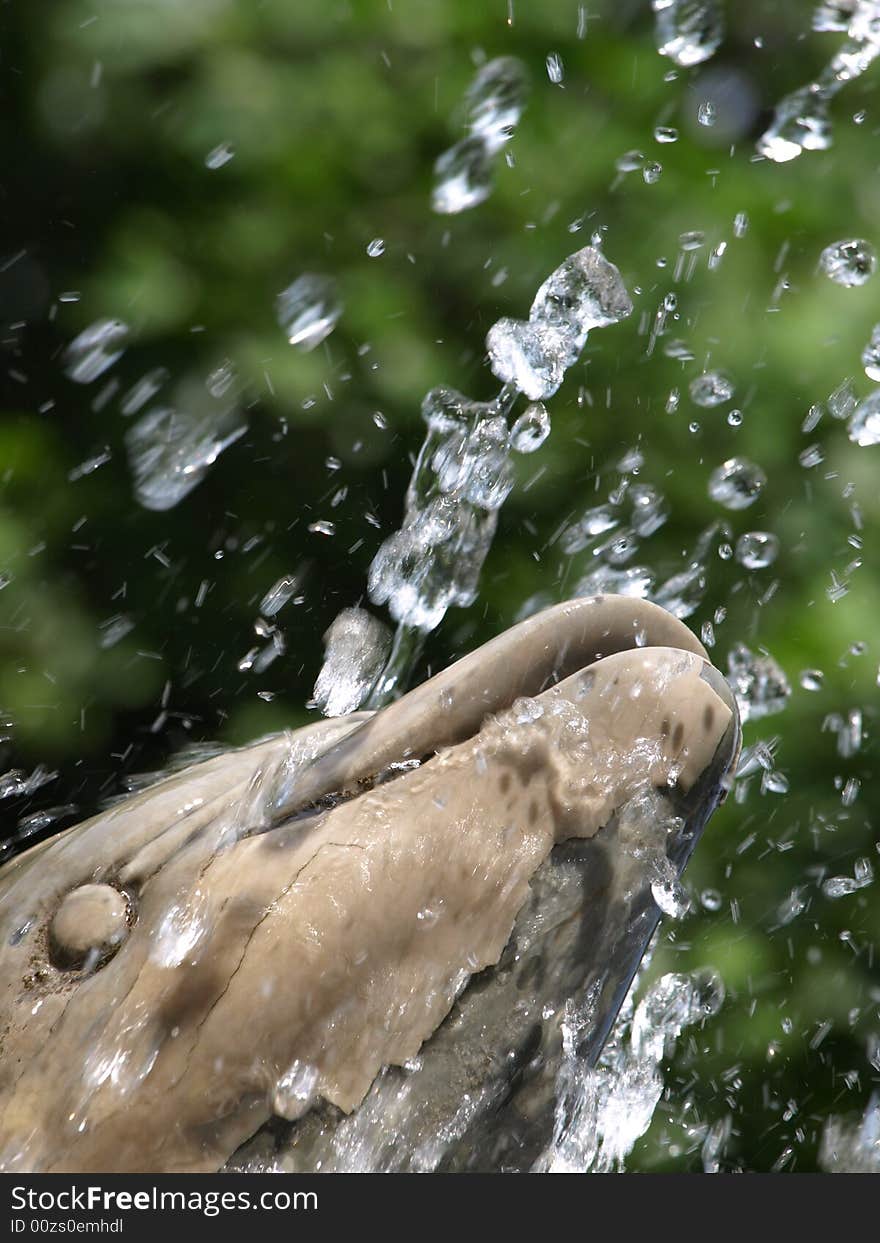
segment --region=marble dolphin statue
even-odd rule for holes
[[[532,616],[376,714],[359,713],[274,736],[194,765],[14,858],[0,869],[0,1169],[10,1172],[211,1171],[224,1169],[353,1170],[538,1169],[559,1121],[556,1083],[571,1006],[587,1017],[577,1030],[577,1055],[595,1061],[660,915],[652,893],[683,867],[705,823],[728,789],[741,742],[732,692],[687,627],[654,605],[620,596],[578,599]]]

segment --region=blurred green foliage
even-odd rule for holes
[[[779,736],[775,760],[791,786],[784,796],[751,785],[714,820],[687,873],[696,910],[662,935],[651,973],[715,965],[728,991],[721,1014],[679,1044],[666,1069],[667,1095],[629,1168],[699,1170],[706,1128],[730,1117],[720,1168],[811,1170],[827,1116],[862,1110],[877,1084],[879,908],[872,887],[834,903],[821,895],[821,880],[874,856],[878,583],[873,554],[880,513],[877,449],[855,447],[828,413],[809,436],[800,429],[807,410],[849,377],[867,394],[859,356],[878,314],[877,281],[845,290],[816,272],[820,249],[838,238],[864,236],[876,244],[880,178],[872,149],[880,119],[876,70],[835,101],[835,145],[782,166],[754,160],[754,144],[776,101],[827,62],[837,37],[809,33],[809,5],[792,0],[730,2],[726,42],[708,64],[678,72],[656,52],[649,3],[590,4],[582,39],[578,3],[508,1],[392,0],[67,0],[0,9],[3,254],[0,259],[4,395],[0,425],[0,666],[6,768],[45,765],[59,775],[31,798],[5,800],[5,835],[34,810],[72,801],[86,814],[128,774],[158,765],[187,740],[241,741],[306,719],[324,631],[339,609],[362,600],[372,553],[399,522],[426,390],[442,382],[482,400],[497,388],[483,358],[484,333],[500,314],[523,316],[540,281],[598,228],[637,303],[631,320],[595,334],[550,407],[554,433],[537,454],[522,460],[473,608],[452,613],[429,642],[420,676],[510,625],[530,599],[562,600],[589,567],[590,552],[564,557],[555,541],[562,523],[608,496],[624,453],[638,446],[645,459],[639,474],[668,497],[672,518],[636,558],[664,575],[683,568],[701,530],[718,521],[703,604],[688,621],[697,631],[723,607],[714,654],[721,667],[736,640],[773,652],[794,685],[786,713],[746,727],[746,743]],[[178,401],[226,358],[238,369],[250,428],[185,500],[166,514],[144,511],[133,498],[118,397],[152,367],[165,366]],[[516,54],[532,73],[532,97],[487,204],[450,218],[430,213],[431,165],[458,136],[461,98],[481,58]],[[312,354],[291,350],[275,319],[274,297],[303,270],[333,273],[346,303],[337,331]],[[76,332],[108,315],[133,325],[133,343],[112,373],[122,384],[111,402],[64,377],[61,353]],[[263,595],[282,573],[302,572],[304,600],[281,613],[288,651],[260,675],[239,672]],[[735,453],[759,462],[770,480],[760,501],[743,513],[722,512],[706,495],[709,472]],[[709,362],[733,377],[742,426],[689,402],[686,384]],[[716,550],[752,529],[775,531],[782,549],[774,566],[751,574]],[[826,716],[864,712],[862,749],[842,758]],[[649,357],[646,332],[665,293],[678,294],[678,318]],[[664,166],[657,184],[615,170],[615,160],[635,148]],[[681,233],[705,233],[695,264],[676,268]],[[717,102],[717,124],[701,128],[695,116],[704,98]],[[207,168],[206,154],[226,142],[235,154],[222,168]],[[778,911],[795,889],[805,910],[785,925]],[[798,672],[823,669],[821,693],[800,689]],[[117,643],[101,643],[118,614],[134,625]],[[544,67],[549,52],[562,56],[564,80],[553,86]],[[693,362],[666,356],[670,336],[687,341]],[[111,460],[77,479],[76,467],[106,449]],[[851,587],[841,601],[828,599],[832,570]],[[843,806],[840,789],[853,776],[862,784],[854,804]],[[813,442],[825,460],[808,469],[797,458]],[[678,128],[676,144],[655,142],[657,124]],[[318,519],[336,523],[332,538],[307,530]],[[722,894],[717,912],[698,902],[707,889]],[[728,249],[712,271],[706,257],[723,240]],[[748,233],[733,237],[735,215],[748,213]],[[382,257],[366,256],[372,237],[385,239]],[[682,391],[677,412],[665,411],[671,388]]]

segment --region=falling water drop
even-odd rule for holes
[[[332,332],[343,310],[336,283],[332,277],[310,273],[304,273],[280,294],[276,301],[277,318],[290,343],[304,351],[312,350]]]
[[[714,126],[717,118],[717,112],[715,104],[710,100],[706,100],[699,105],[697,113],[697,119],[700,126],[710,128]]]
[[[689,67],[706,61],[713,55],[721,43],[724,33],[723,11],[719,0],[652,0],[656,18],[656,38],[658,51],[681,67]]]
[[[861,359],[865,373],[873,381],[880,382],[880,323],[874,325],[869,342],[862,351]]]
[[[771,533],[758,531],[746,533],[739,537],[736,546],[736,560],[747,569],[758,569],[765,568],[773,563],[778,555],[779,547],[779,542],[777,537]]]
[[[542,445],[549,435],[551,430],[549,415],[544,405],[538,402],[530,404],[514,424],[510,433],[510,447],[515,451],[522,454],[532,453]]]
[[[733,397],[735,389],[731,379],[721,372],[716,370],[706,372],[692,380],[689,386],[690,395],[695,404],[704,408],[710,408],[725,403]]]
[[[556,52],[551,52],[546,59],[546,69],[550,82],[557,85],[562,83],[564,75],[564,66],[561,56]]]
[[[212,149],[205,157],[205,166],[212,171],[221,168],[232,160],[235,154],[233,146],[227,142],[219,145]]]
[[[871,446],[880,443],[880,390],[876,390],[859,404],[848,422],[847,431],[850,441],[862,447]]]
[[[766,476],[758,466],[743,458],[735,457],[726,461],[711,474],[709,482],[708,491],[710,498],[728,509],[735,510],[743,509],[751,505],[763,491],[766,483]]]
[[[821,253],[819,263],[821,271],[833,281],[846,287],[862,286],[875,273],[877,262],[876,251],[872,245],[863,239],[847,239],[830,244]]]

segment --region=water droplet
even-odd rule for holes
[[[744,237],[748,231],[749,225],[749,219],[746,212],[737,212],[734,218],[734,234],[737,239]]]
[[[290,343],[304,351],[312,350],[332,332],[343,310],[343,305],[339,297],[336,282],[329,276],[305,273],[296,280],[277,297],[276,302],[277,318]]]
[[[272,1100],[273,1110],[278,1117],[294,1122],[308,1110],[315,1094],[319,1080],[319,1070],[314,1066],[296,1059],[289,1069],[278,1079]]]
[[[743,458],[735,457],[726,461],[711,474],[707,491],[711,499],[731,510],[743,509],[753,504],[766,486],[766,476],[758,466]]]
[[[772,123],[757,142],[757,150],[760,155],[777,163],[784,163],[796,158],[805,150],[825,150],[831,146],[832,134],[826,95],[816,83],[797,90],[784,98],[777,104]]]
[[[564,66],[561,56],[556,52],[551,52],[546,58],[546,68],[549,79],[553,84],[559,84],[563,81],[564,73]]]
[[[769,654],[756,654],[739,642],[728,655],[728,680],[735,694],[743,722],[757,719],[783,710],[790,694],[790,686],[782,669]],[[773,770],[765,768],[765,775]]]
[[[714,126],[717,116],[717,112],[715,104],[710,100],[706,100],[699,105],[697,113],[697,120],[700,125],[708,128]]]
[[[219,169],[231,161],[235,154],[233,146],[229,143],[222,143],[211,150],[205,157],[205,164],[208,169],[213,170]]]
[[[260,602],[259,609],[260,614],[268,618],[274,617],[290,600],[299,586],[299,578],[294,575],[286,575],[276,581]]]
[[[644,182],[649,185],[656,184],[662,175],[663,170],[662,165],[658,162],[653,161],[646,162],[642,170],[642,174]]]
[[[441,214],[455,214],[473,207],[486,200],[491,192],[492,161],[484,142],[477,138],[467,138],[442,154],[434,165],[435,182],[432,194],[432,209]]]
[[[824,682],[824,675],[823,671],[816,669],[808,669],[802,671],[799,677],[800,686],[804,689],[811,692],[817,692],[821,690]]]
[[[528,72],[523,62],[513,57],[500,57],[487,62],[478,72],[468,89],[466,97],[467,125],[471,134],[482,139],[492,154],[507,143],[520,119],[524,109],[529,87]]]
[[[679,244],[682,251],[689,252],[699,249],[705,244],[705,233],[700,230],[690,230],[680,234],[679,239]]]
[[[819,263],[821,271],[833,281],[846,287],[861,286],[873,275],[876,268],[877,258],[874,247],[864,239],[846,239],[831,244],[821,252]]]
[[[370,241],[366,249],[367,255],[372,258],[379,257],[385,253],[385,244],[384,239],[377,237]]]
[[[652,0],[656,18],[656,40],[658,51],[681,67],[689,67],[706,61],[715,53],[724,36],[724,22],[723,11],[719,0]]]
[[[510,433],[510,448],[519,453],[526,454],[536,451],[549,436],[551,428],[549,415],[543,403],[532,403],[515,422]]]
[[[640,151],[631,148],[615,160],[615,166],[618,172],[627,173],[641,170],[645,161],[645,155]]]
[[[130,328],[121,320],[101,319],[89,326],[70,343],[64,355],[64,373],[72,380],[81,384],[90,384],[112,366],[123,355]]]
[[[678,141],[678,130],[672,127],[657,125],[654,130],[654,137],[657,142],[661,144],[670,144]]]
[[[746,533],[739,537],[736,546],[736,557],[738,562],[748,569],[758,569],[765,568],[774,562],[778,554],[779,548],[779,542],[777,537],[771,533],[756,531]]]
[[[724,403],[732,399],[734,392],[734,386],[730,378],[720,371],[707,371],[690,382],[689,389],[690,395],[695,404],[705,408],[710,408]]]
[[[880,322],[872,328],[870,340],[862,352],[861,359],[866,375],[875,382],[880,382]]]
[[[880,444],[880,390],[876,390],[858,405],[848,424],[847,431],[849,439],[857,445],[864,447]]]
[[[125,439],[134,480],[135,494],[140,504],[149,510],[164,511],[176,505],[200,483],[221,453],[244,434],[248,427],[235,411],[195,414],[161,406],[145,414],[127,433]]]
[[[369,693],[381,672],[391,646],[391,636],[387,627],[365,610],[358,608],[344,609],[335,619],[324,635],[325,657],[314,688],[314,699],[326,717],[346,715],[358,708]]]
[[[857,0],[823,0],[814,10],[812,20],[812,29],[817,32],[847,32],[857,5]]]
[[[442,214],[456,214],[484,202],[491,192],[493,159],[511,138],[524,108],[528,87],[528,74],[522,62],[512,57],[501,57],[490,61],[480,69],[470,86],[465,99],[467,136],[439,156],[434,167],[433,210]]]
[[[822,448],[817,443],[809,446],[799,453],[798,458],[799,463],[803,468],[808,469],[814,468],[824,460],[824,454]]]
[[[738,409],[732,409],[727,416],[727,423],[732,427],[737,428],[742,425],[743,418],[742,411]]]

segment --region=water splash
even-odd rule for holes
[[[823,1131],[819,1155],[819,1164],[828,1173],[880,1173],[880,1094],[875,1092],[871,1096],[863,1115],[854,1123],[833,1117],[828,1120]]]
[[[780,163],[795,159],[805,150],[824,150],[832,145],[832,132],[828,109],[830,103],[842,88],[862,75],[880,54],[880,2],[876,0],[856,0],[852,3],[822,3],[814,14],[813,29],[822,32],[845,32],[848,37],[815,80],[784,97],[778,104],[771,124],[757,142],[757,152],[767,159]]]
[[[552,1144],[536,1165],[538,1171],[556,1173],[620,1171],[638,1139],[648,1130],[664,1088],[660,1063],[677,1037],[687,1028],[704,1021],[719,1011],[726,995],[720,975],[709,968],[687,974],[671,973],[662,976],[635,1007],[632,989],[596,1067],[589,1067],[576,1054],[581,1033],[589,1027],[591,999],[579,1008],[569,1003],[563,1025],[565,1057],[557,1085],[556,1127]]]
[[[375,708],[397,691],[420,647],[415,633],[427,633],[437,627],[450,606],[466,607],[476,598],[479,576],[497,527],[497,514],[513,486],[511,452],[531,452],[540,445],[550,428],[545,408],[532,406],[511,427],[509,418],[520,391],[534,401],[556,392],[568,367],[578,358],[592,328],[613,324],[632,312],[632,304],[617,268],[590,245],[569,256],[541,285],[532,303],[529,322],[504,319],[495,324],[486,337],[491,367],[504,384],[495,400],[480,403],[446,387],[432,390],[423,401],[422,414],[428,428],[407,492],[402,527],[383,542],[370,567],[367,590],[374,604],[385,604],[399,626],[387,667],[368,703]]]
[[[386,626],[363,609],[352,608],[344,610],[336,617],[324,636],[325,658],[314,688],[314,698],[326,717],[344,715],[358,708],[372,688],[387,658],[391,643],[391,635]]]
[[[615,324],[632,313],[632,303],[617,269],[595,246],[588,246],[570,256],[540,287],[531,306],[528,322],[503,317],[489,331],[486,341],[492,371],[502,382],[512,384],[532,400],[550,397],[558,390],[566,370],[576,362],[585,345],[590,329]]]

